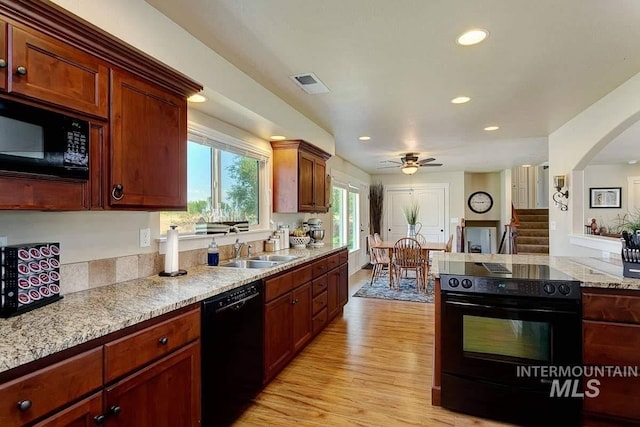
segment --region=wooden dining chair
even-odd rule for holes
[[[426,263],[422,255],[422,250],[421,246],[417,240],[412,238],[400,238],[395,244],[393,250],[393,255],[392,259],[394,276],[394,287],[399,288],[403,273],[410,270],[415,271],[416,281],[416,288],[419,292],[424,291],[426,283]]]
[[[444,252],[451,252],[452,250],[453,236],[454,238],[453,234],[451,234],[446,244]]]
[[[373,246],[375,243],[374,236],[368,235],[367,240],[369,246],[370,260],[371,264],[373,265],[371,278],[370,285],[372,285],[374,280],[375,280],[379,277],[383,276],[385,271],[386,271],[388,275],[389,269],[389,265],[390,261],[388,256],[388,252],[384,249],[374,248]]]
[[[374,233],[373,236],[375,242],[377,243],[381,243],[382,241],[381,237],[380,237],[379,233]]]

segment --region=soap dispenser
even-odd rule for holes
[[[212,241],[209,246],[207,252],[207,264],[210,266],[217,266],[219,262],[219,251],[215,238],[212,238]]]

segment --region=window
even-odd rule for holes
[[[195,223],[203,219],[208,222],[247,221],[251,227],[260,224],[261,181],[265,174],[265,160],[262,156],[194,134],[189,134],[187,145],[187,212],[162,212],[160,216],[160,231],[164,234],[170,225],[177,225],[181,234],[195,234]]]
[[[358,188],[338,183],[332,187],[333,227],[333,243],[340,245],[346,244],[351,252],[359,249],[359,232],[360,214],[359,210],[360,196]]]

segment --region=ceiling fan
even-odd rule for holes
[[[414,174],[420,166],[427,166],[431,167],[442,166],[442,163],[430,163],[436,160],[435,158],[428,158],[420,160],[417,153],[407,153],[400,158],[400,162],[391,160],[383,161],[385,163],[395,163],[397,166],[387,166],[382,168],[400,167],[402,172],[405,174],[410,175]]]

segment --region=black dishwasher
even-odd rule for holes
[[[261,281],[257,281],[202,301],[202,308],[202,427],[229,426],[243,411],[262,388],[263,374],[263,285]]]

